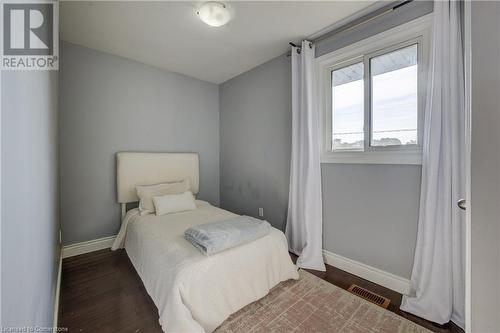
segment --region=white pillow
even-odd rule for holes
[[[153,200],[156,211],[156,215],[162,215],[179,212],[192,210],[196,210],[196,205],[194,196],[189,190],[181,194],[169,194],[161,196],[157,196],[153,197]]]
[[[181,194],[189,190],[189,181],[190,180],[186,179],[179,182],[164,183],[160,184],[152,185],[142,185],[136,186],[137,194],[140,200],[139,205],[139,210],[141,215],[151,214],[155,212],[155,207],[153,201],[153,196],[160,196],[170,194]]]

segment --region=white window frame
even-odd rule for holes
[[[426,87],[426,80],[428,69],[431,31],[432,27],[432,13],[347,46],[343,48],[316,58],[316,82],[317,86],[321,129],[321,163],[342,163],[381,164],[421,164],[422,156],[422,140]],[[418,144],[406,146],[370,146],[371,116],[371,86],[368,82],[370,75],[369,60],[375,56],[391,52],[418,43],[418,124],[417,128],[418,138]],[[331,98],[332,91],[331,84],[331,71],[340,68],[363,61],[364,67],[364,149],[358,150],[338,150],[334,151],[330,148],[332,143]]]

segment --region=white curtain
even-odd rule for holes
[[[290,251],[299,256],[297,262],[298,267],[325,271],[325,267],[322,255],[322,203],[319,137],[319,116],[316,107],[314,92],[314,58],[315,50],[313,45],[307,41],[303,41],[301,48],[292,47],[292,145],[289,198],[287,224],[285,232],[288,240]]]
[[[423,148],[422,178],[417,243],[411,280],[411,295],[403,297],[401,309],[440,324],[453,320],[458,326],[464,327],[465,279],[464,261],[465,251],[464,247],[465,215],[457,206],[457,201],[465,196],[465,141],[464,76],[461,28],[461,3],[457,1],[434,1],[433,35],[430,68],[427,80],[429,86],[426,103]]]

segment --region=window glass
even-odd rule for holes
[[[364,124],[364,92],[363,75],[364,67],[362,62],[358,63],[334,70],[331,73],[332,105],[332,150],[341,150],[364,149],[364,134],[363,130]]]
[[[371,58],[370,63],[370,73],[372,94],[371,99],[371,146],[385,146],[416,145],[418,140],[418,83],[417,44]]]

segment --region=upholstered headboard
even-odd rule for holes
[[[119,203],[124,204],[139,201],[136,192],[136,185],[142,185],[155,184],[167,182],[179,181],[188,178],[190,183],[191,191],[196,194],[199,189],[199,158],[197,153],[154,153],[132,152],[120,152],[116,154],[117,162],[117,197]]]

